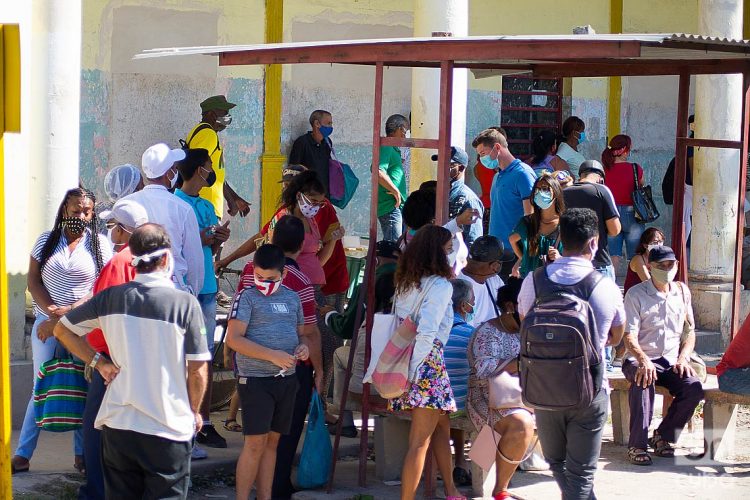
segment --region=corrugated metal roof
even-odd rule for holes
[[[636,42],[645,47],[657,47],[665,51],[661,56],[665,58],[691,58],[690,53],[676,54],[673,45],[678,45],[687,50],[692,50],[705,56],[710,53],[720,57],[722,53],[741,54],[750,54],[750,41],[730,39],[689,34],[674,33],[672,34],[604,34],[582,35],[563,34],[553,35],[511,35],[503,36],[431,37],[318,41],[270,44],[234,45],[165,48],[148,49],[136,55],[133,59],[139,59],[183,55],[216,55],[240,52],[269,51],[277,50],[286,51],[294,50],[302,51],[325,47],[355,47],[370,46],[374,48],[385,48],[390,45],[444,44],[448,45],[460,43],[473,44],[496,44],[501,49],[503,45],[515,42],[526,42],[536,44],[543,42],[579,42],[584,41],[594,44],[598,42]],[[408,59],[408,54],[390,54],[384,59],[395,61],[404,61]],[[547,60],[541,52],[538,61]],[[586,59],[579,56],[574,59]]]

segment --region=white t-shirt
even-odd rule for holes
[[[484,284],[478,283],[472,278],[462,273],[457,275],[457,278],[462,279],[470,283],[472,286],[475,298],[474,317],[470,324],[475,327],[477,327],[486,321],[496,318],[499,314],[499,308],[496,307],[496,302],[498,289],[504,286],[504,282],[499,276],[495,275],[487,278]]]
[[[176,289],[172,281],[155,274],[138,274],[132,282],[103,290],[88,301],[61,318],[61,323],[81,337],[94,328],[101,328],[110,351],[113,363],[121,370],[107,388],[94,425],[98,430],[105,426],[115,429],[128,430],[182,442],[192,439],[194,431],[194,415],[191,409],[186,382],[186,361],[211,361],[211,353],[207,350],[206,331],[200,305],[194,296]]]

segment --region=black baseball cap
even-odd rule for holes
[[[382,240],[376,243],[376,256],[384,258],[398,259],[400,253],[400,249],[397,243],[392,241]]]
[[[582,162],[579,168],[579,176],[589,172],[593,172],[601,176],[604,181],[605,177],[605,173],[604,168],[600,162],[596,160],[586,160]]]
[[[487,234],[476,239],[471,246],[469,253],[469,259],[480,262],[492,262],[496,261],[503,262],[504,252],[504,244],[497,238]]]
[[[677,260],[674,252],[672,248],[667,246],[658,246],[650,250],[648,258],[649,262],[654,262],[675,261]]]
[[[459,147],[451,146],[451,163],[457,163],[463,165],[464,167],[468,167],[468,155],[464,149]],[[438,160],[438,155],[434,154],[431,158],[433,162]]]

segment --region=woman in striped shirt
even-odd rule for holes
[[[98,221],[94,208],[96,202],[95,195],[86,189],[77,188],[68,191],[58,210],[53,230],[42,233],[37,240],[31,254],[28,276],[28,288],[34,301],[35,320],[31,334],[34,377],[38,372],[40,365],[54,357],[57,341],[52,335],[52,328],[59,318],[89,298],[96,278],[104,265],[112,256],[111,246],[106,237],[100,234]],[[38,440],[40,430],[34,420],[33,393],[28,404],[12,467],[14,473],[27,471]],[[75,468],[84,471],[82,443],[82,434],[79,429],[74,436]]]

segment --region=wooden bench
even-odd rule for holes
[[[722,460],[733,454],[736,428],[737,408],[739,404],[750,405],[750,396],[737,395],[720,391],[718,387],[718,382],[715,375],[708,375],[708,379],[703,385],[705,395],[703,411],[704,417],[704,452],[713,460]],[[630,411],[628,400],[628,395],[630,384],[622,375],[614,375],[609,377],[609,383],[612,390],[610,396],[612,412],[613,435],[615,444],[626,445],[629,437]],[[656,386],[656,393],[665,396],[665,411],[672,399],[669,393],[664,387]]]

